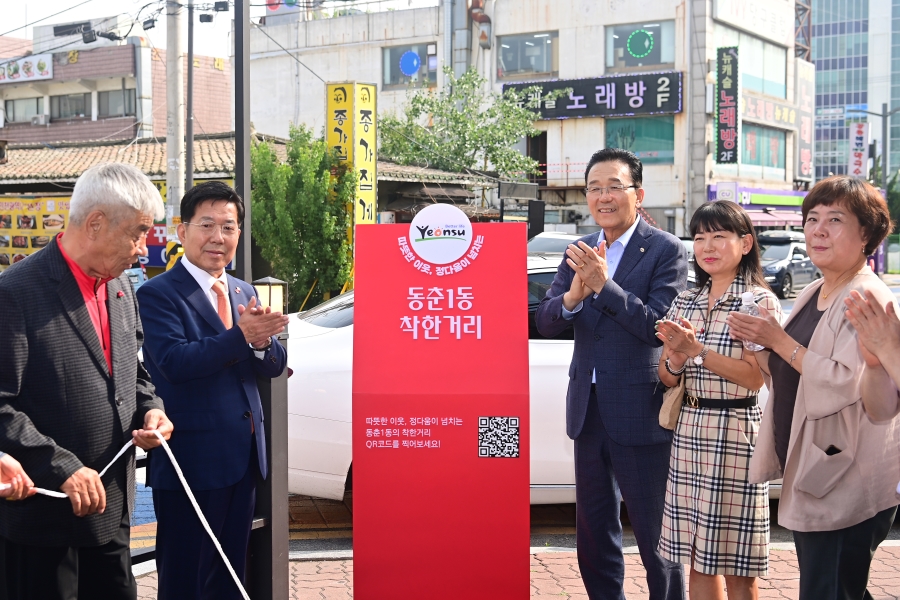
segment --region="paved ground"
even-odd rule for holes
[[[298,600],[326,600],[349,599],[353,597],[353,560],[334,561],[295,561],[291,563],[290,576],[291,598]],[[574,552],[553,552],[531,554],[531,597],[566,598],[573,600],[588,600],[582,584]],[[799,582],[795,552],[791,550],[771,550],[769,576],[759,582],[760,599],[797,599]],[[900,599],[900,546],[887,546],[877,550],[870,577],[869,591],[876,600]],[[626,571],[625,592],[628,600],[649,600],[649,595],[646,590],[645,575],[638,554],[627,554],[626,559]],[[156,598],[156,573],[138,578],[139,600],[152,600]]]

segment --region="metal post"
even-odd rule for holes
[[[250,42],[249,29],[250,25],[249,0],[235,0],[234,68],[235,144],[235,188],[244,200],[245,215],[242,227],[243,233],[240,238],[236,258],[236,276],[243,281],[252,281],[251,250],[252,245],[250,175],[250,93],[249,50]]]
[[[889,167],[889,155],[888,120],[890,115],[888,111],[888,104],[883,102],[882,109],[882,182],[882,188],[886,196],[887,192],[887,175]]]
[[[176,0],[167,0],[167,31],[166,84],[167,96],[166,173],[167,195],[166,199],[167,237],[169,241],[177,240],[176,227],[180,220],[180,204],[183,193],[184,177],[184,98],[183,65],[184,7]]]
[[[282,375],[272,380],[261,378],[257,380],[265,420],[266,448],[268,463],[268,478],[257,487],[256,511],[248,551],[248,592],[251,598],[279,600],[289,600],[289,519],[287,465],[288,430],[287,421],[287,383],[288,373],[286,368]],[[288,337],[286,333],[279,336],[279,340],[286,346]]]
[[[504,221],[504,200],[501,196],[499,199],[500,204],[499,207],[499,222],[503,223]]]
[[[194,18],[194,6],[189,2],[187,7],[188,9],[188,55],[187,96],[185,156],[185,191],[190,190],[193,186],[193,176],[194,172],[193,155],[193,142],[194,138],[193,127],[193,92],[194,76],[193,65],[194,61],[193,40]]]

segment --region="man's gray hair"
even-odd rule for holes
[[[85,171],[76,181],[70,203],[70,223],[81,224],[94,209],[105,209],[110,219],[116,221],[125,216],[122,209],[131,209],[151,216],[156,220],[161,220],[165,217],[164,203],[157,188],[143,172],[134,166],[122,163],[106,163],[93,166]]]

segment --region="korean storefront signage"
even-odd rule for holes
[[[738,47],[722,47],[717,49],[716,111],[715,118],[716,140],[716,153],[715,162],[721,164],[735,164],[739,162],[740,144],[739,86]]]
[[[798,114],[799,128],[795,152],[796,157],[795,180],[812,181],[814,174],[813,154],[814,132],[815,64],[797,58],[795,62],[796,80],[795,100],[798,106]]]
[[[682,72],[668,71],[614,75],[597,78],[509,84],[504,84],[503,89],[513,89],[520,91],[536,86],[540,87],[542,97],[555,90],[570,90],[567,94],[554,99],[541,102],[540,111],[542,120],[588,117],[607,117],[679,113],[682,109]]]
[[[31,81],[44,80],[53,78],[53,67],[52,54],[48,53],[28,56],[20,59],[8,60],[9,61],[0,60],[0,85],[10,83],[21,83]]]
[[[868,178],[868,156],[869,134],[869,123],[851,123],[849,136],[850,148],[848,168],[848,174],[853,177],[864,178]]]
[[[0,201],[0,271],[48,245],[52,237],[64,229],[68,221],[69,205],[70,197],[41,198],[37,197],[2,197]]]
[[[348,83],[331,83],[326,86],[326,118],[325,135],[329,147],[336,149],[342,163],[357,172],[358,180],[353,212],[353,223],[356,225],[376,222],[376,88],[374,84]]]
[[[529,396],[527,284],[524,224],[472,223],[453,205],[435,204],[418,213],[411,224],[358,226],[354,310],[353,373],[354,597],[363,600],[437,600],[467,598],[520,599],[529,596]],[[479,506],[474,519],[471,506]]]
[[[741,97],[741,118],[775,128],[796,130],[799,126],[799,119],[797,107],[784,101],[772,100],[767,98],[757,97],[745,92]]]

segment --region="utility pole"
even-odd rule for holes
[[[250,178],[250,147],[251,143],[250,128],[250,73],[249,69],[250,57],[250,16],[249,12],[250,0],[235,0],[234,9],[234,109],[235,133],[235,156],[234,160],[235,178],[235,189],[244,200],[245,215],[236,255],[236,277],[246,281],[252,281],[251,249],[252,245],[252,220]]]
[[[194,139],[193,126],[193,103],[194,63],[193,40],[194,18],[194,7],[190,0],[188,0],[187,10],[188,20],[188,46],[187,50],[188,54],[187,66],[188,72],[187,76],[186,125],[185,158],[185,191],[190,190],[193,186],[194,161],[193,160],[193,143]]]
[[[184,76],[184,57],[183,44],[185,29],[185,13],[183,5],[176,0],[167,0],[166,8],[167,24],[166,76],[167,84],[167,131],[166,135],[167,145],[166,150],[167,174],[166,179],[167,189],[166,206],[167,236],[169,241],[177,240],[176,226],[181,222],[180,205],[185,180],[184,175],[184,139],[185,135]]]

